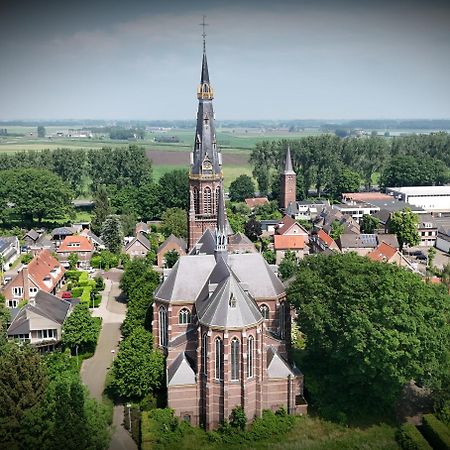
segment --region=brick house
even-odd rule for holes
[[[276,254],[276,263],[279,264],[284,257],[286,251],[293,251],[298,259],[303,258],[304,254],[309,252],[308,251],[307,243],[309,242],[309,235],[307,231],[291,217],[286,214],[275,229],[274,242],[274,247]]]
[[[149,241],[143,232],[138,232],[134,238],[125,246],[124,251],[127,254],[132,258],[139,257],[145,257],[150,249],[151,249],[151,245]]]
[[[24,265],[13,279],[3,288],[2,292],[6,299],[6,306],[12,308],[16,308],[21,301],[25,299],[33,299],[40,290],[48,293],[55,294],[62,286],[64,279],[64,266],[47,250],[40,250],[28,265]]]
[[[317,233],[312,235],[310,239],[310,248],[313,253],[321,253],[323,252],[327,254],[331,254],[333,252],[341,252],[339,247],[331,236],[326,233],[322,228]]]
[[[72,254],[78,254],[78,267],[82,269],[87,269],[90,265],[90,261],[93,255],[94,251],[94,246],[92,242],[85,236],[79,235],[66,236],[66,238],[62,242],[57,250],[57,254],[60,261],[66,268],[69,264],[69,256]]]
[[[157,249],[157,267],[163,267],[165,263],[165,254],[171,251],[175,251],[181,256],[186,254],[187,245],[184,240],[175,236],[172,233]]]
[[[381,242],[378,246],[369,253],[368,253],[367,257],[373,261],[383,262],[395,264],[399,266],[404,267],[409,270],[416,271],[412,265],[405,256],[401,253],[394,247],[385,242]]]

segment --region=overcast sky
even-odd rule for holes
[[[211,81],[215,90],[215,110],[217,119],[450,118],[450,1],[423,1],[329,0],[213,1],[64,0],[51,1],[3,0],[0,4],[0,119],[62,119],[67,118],[116,119],[194,119],[196,110],[196,89],[200,74],[202,43],[200,22],[203,13],[207,16],[207,50]]]

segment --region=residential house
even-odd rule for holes
[[[228,248],[230,253],[256,253],[257,250],[254,244],[245,234],[239,232],[235,234],[228,237]]]
[[[341,211],[330,206],[331,207],[325,207],[313,222],[315,228],[317,229],[322,228],[327,234],[331,234],[332,227],[334,222],[338,222],[344,226],[344,233],[351,233],[360,234],[360,227],[357,221],[350,215],[344,215]]]
[[[20,255],[20,246],[18,238],[15,236],[7,237],[0,237],[0,254],[3,259],[2,266],[2,270],[8,270],[11,266],[18,258]]]
[[[354,252],[361,256],[364,256],[377,247],[378,243],[377,240],[377,236],[374,234],[355,234],[342,234],[336,241],[342,253]]]
[[[67,268],[69,264],[69,256],[72,254],[78,254],[78,267],[82,269],[87,269],[90,265],[90,261],[94,252],[94,246],[90,240],[86,236],[78,235],[70,235],[65,237],[65,238],[57,250],[57,254],[60,261]]]
[[[36,244],[41,235],[41,233],[38,233],[35,229],[31,229],[25,234],[24,239],[25,243],[27,247],[31,247]]]
[[[90,242],[94,245],[96,251],[98,251],[106,249],[106,247],[102,239],[95,234],[89,229],[83,229],[80,234],[81,235],[87,237]]]
[[[367,257],[373,261],[392,263],[405,268],[412,271],[416,271],[414,267],[405,256],[401,253],[394,247],[385,242],[381,242],[377,247],[367,254]]]
[[[257,198],[246,198],[245,201],[246,205],[251,209],[253,210],[255,207],[267,204],[269,204],[269,201],[267,197],[259,197]]]
[[[61,340],[62,331],[62,327],[65,320],[70,314],[76,302],[64,300],[57,297],[44,291],[39,290],[35,296],[26,305],[21,308],[13,319],[7,331],[8,338],[23,342],[27,342],[43,351],[54,350]]]
[[[186,255],[187,244],[184,240],[175,236],[172,233],[157,249],[157,267],[163,267],[165,262],[165,257],[166,253],[170,252],[175,250],[180,256]]]
[[[48,293],[55,294],[62,286],[64,279],[64,268],[56,258],[47,250],[40,250],[29,264],[21,267],[18,272],[8,284],[3,288],[2,292],[6,299],[6,306],[12,308],[16,308],[21,301],[25,299],[33,299],[40,290]]]
[[[421,241],[420,246],[431,247],[435,245],[438,233],[438,228],[431,214],[420,214],[419,217],[418,230],[420,235]]]
[[[295,215],[295,219],[300,220],[314,220],[317,216],[325,207],[330,206],[328,200],[314,200],[310,201],[297,201],[297,214]]]
[[[139,233],[144,233],[148,235],[150,232],[150,228],[148,224],[144,222],[140,222],[136,224],[135,231],[135,235],[137,235]]]
[[[269,237],[274,235],[276,227],[279,225],[280,219],[270,219],[266,220],[262,220],[260,221],[262,233],[261,237]]]
[[[52,241],[54,242],[56,248],[59,247],[64,240],[67,236],[71,236],[75,234],[75,231],[70,227],[58,227],[53,230],[51,234]]]
[[[306,245],[309,241],[309,236],[307,231],[290,216],[286,215],[283,218],[275,229],[274,242],[274,247],[276,254],[276,263],[279,264],[285,255],[286,251],[290,251],[294,252],[297,258],[301,259],[308,250]]]
[[[150,242],[144,233],[140,232],[127,243],[123,251],[132,258],[139,257],[145,257],[151,248]]]
[[[313,253],[322,253],[331,254],[334,252],[340,252],[340,248],[331,236],[326,233],[322,228],[315,234],[311,235],[309,242],[310,244],[310,248]]]

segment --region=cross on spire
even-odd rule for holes
[[[205,22],[206,16],[207,15],[203,15],[202,18],[202,23],[199,25],[202,26],[203,32],[202,31],[203,43],[203,48],[205,52],[206,46],[206,32],[205,27],[209,25]]]

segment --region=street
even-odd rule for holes
[[[93,357],[83,362],[81,369],[81,377],[83,382],[88,388],[92,397],[102,402],[102,395],[104,388],[106,375],[108,370],[111,366],[118,349],[118,345],[121,337],[120,326],[125,318],[126,310],[126,305],[117,300],[120,296],[119,282],[121,275],[121,271],[113,269],[104,274],[105,285],[100,306],[93,310],[93,316],[102,318],[102,326],[96,351]],[[122,426],[123,420],[124,409],[123,405],[118,405],[114,407],[113,421],[114,433],[111,441],[110,450],[133,450],[138,448],[126,429]]]

